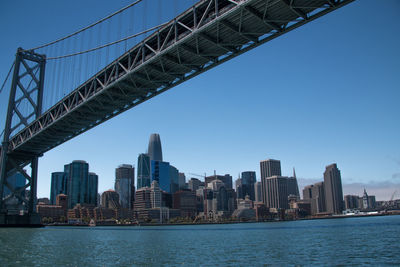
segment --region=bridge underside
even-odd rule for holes
[[[203,0],[164,26],[110,64],[59,102],[11,139],[7,154],[13,158],[16,165],[23,166],[28,164],[33,156],[39,156],[45,152],[123,112],[199,74],[247,51],[347,4],[354,0],[236,0]],[[15,167],[8,164],[6,170],[11,171]]]

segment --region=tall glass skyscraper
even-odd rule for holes
[[[170,175],[170,164],[167,162],[157,161],[151,160],[151,181],[157,181],[161,190],[171,193],[171,187],[172,181]]]
[[[146,154],[139,154],[138,158],[137,169],[137,189],[139,189],[143,187],[150,187],[150,174],[151,176],[150,167],[150,157]]]
[[[64,172],[67,178],[68,208],[73,208],[76,204],[81,203],[87,203],[88,199],[88,195],[87,191],[88,185],[88,174],[89,165],[84,161],[76,160],[71,163],[64,166]]]
[[[67,182],[67,190],[66,194],[68,195],[68,208],[73,208],[77,203],[84,204],[90,204],[97,205],[98,183],[98,176],[94,173],[89,173],[89,165],[84,161],[76,160],[71,163],[64,166],[64,171]]]
[[[88,180],[88,202],[86,203],[91,204],[97,206],[98,188],[98,176],[96,173],[90,172],[89,171]]]
[[[66,176],[64,172],[53,172],[51,175],[51,184],[50,197],[50,201],[51,205],[56,205],[56,196],[59,194],[66,194],[67,196],[67,180]]]
[[[134,195],[135,194],[134,189],[134,169],[132,165],[126,164],[121,164],[115,171],[115,190],[119,195],[119,200],[122,208],[125,208],[130,209],[133,207]]]
[[[159,161],[163,161],[161,143],[159,134],[153,133],[155,134],[151,134],[148,147],[148,154],[150,158],[150,160]]]

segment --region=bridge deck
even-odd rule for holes
[[[174,19],[114,61],[56,104],[10,140],[9,153],[21,166],[27,164],[32,154],[39,155],[115,116],[201,73],[253,48],[349,3],[354,0],[203,0]],[[7,166],[8,171],[13,167]]]

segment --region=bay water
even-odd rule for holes
[[[301,266],[316,265],[320,266],[349,265],[383,265],[400,266],[400,215],[389,216],[277,222],[228,224],[167,226],[121,226],[99,227],[66,227],[22,228],[0,228],[0,266],[271,266]]]

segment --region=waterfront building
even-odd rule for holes
[[[266,178],[273,176],[281,176],[281,164],[279,160],[269,159],[261,161],[260,162],[260,168],[261,180],[262,186],[261,184],[263,198],[263,202],[266,204],[265,199],[266,201],[266,196],[267,192],[265,191],[266,187],[265,180],[266,182]]]
[[[56,196],[56,205],[59,206],[61,206],[66,212],[68,209],[68,196],[64,194],[60,194]]]
[[[310,200],[311,202],[312,196],[312,189],[313,185],[307,185],[309,186],[305,186],[303,190],[303,200]]]
[[[256,218],[256,212],[254,208],[253,210],[253,202],[249,197],[247,194],[245,197],[245,199],[238,199],[238,205],[237,209],[233,212],[232,217],[236,218],[238,220],[242,221],[254,219]]]
[[[162,194],[159,185],[157,181],[153,181],[151,185],[150,192],[150,193],[151,208],[160,208],[162,204]]]
[[[201,186],[205,187],[204,186],[204,182],[201,182],[199,179],[195,178],[191,178],[188,183],[188,189],[193,190],[191,191],[196,191]]]
[[[139,189],[143,187],[150,187],[151,181],[150,161],[150,157],[146,154],[141,153],[143,154],[139,154],[138,158],[137,171],[137,189]]]
[[[149,209],[152,207],[151,200],[151,192],[149,187],[143,187],[137,190],[136,191],[135,196],[134,209],[136,210],[140,210]]]
[[[191,217],[189,218],[195,217],[197,212],[196,201],[196,194],[195,192],[188,189],[183,189],[178,191],[173,194],[173,209],[177,209],[180,210],[181,216],[182,217]]]
[[[159,134],[155,133],[154,133],[152,134],[151,134],[148,147],[148,153],[147,153],[150,158],[150,160],[157,161],[163,161],[162,152],[161,142]]]
[[[263,201],[267,207],[271,208],[282,209],[289,209],[288,196],[289,196],[288,191],[288,177],[280,176],[272,176],[270,177],[264,177],[263,182],[265,187],[263,191],[265,192]]]
[[[258,181],[254,184],[255,198],[254,202],[260,203],[263,202],[262,189],[262,183]]]
[[[184,173],[180,173],[179,171],[179,191],[180,189],[184,189],[188,188],[186,186],[186,177]]]
[[[314,215],[325,212],[326,210],[326,201],[325,196],[326,198],[324,182],[317,182],[319,183],[315,183],[312,187],[312,191],[311,208],[311,214]]]
[[[119,199],[121,207],[127,209],[133,209],[134,196],[135,192],[134,181],[135,177],[134,173],[134,166],[127,164],[121,164],[115,171],[115,190],[119,195]]]
[[[101,197],[101,206],[105,208],[114,209],[118,209],[120,208],[119,195],[118,193],[111,189],[104,192],[103,193]]]
[[[327,212],[333,214],[341,214],[343,210],[343,195],[341,177],[340,171],[337,167],[337,163],[333,163],[335,164],[328,165],[324,173],[325,198],[326,204],[325,202]]]
[[[37,204],[50,205],[50,201],[49,198],[45,197],[43,198],[38,198],[37,200]]]
[[[74,206],[79,203],[89,203],[88,191],[89,191],[88,187],[89,173],[89,166],[87,162],[80,160],[74,160],[72,163],[64,165],[64,172],[66,176],[67,182],[67,190],[66,194],[68,195],[68,206],[71,210]]]
[[[348,210],[357,209],[359,208],[358,201],[359,197],[355,195],[345,195],[344,197],[345,209]]]
[[[205,177],[205,186],[208,187],[208,184],[215,180],[219,180],[223,182],[226,189],[233,189],[232,180],[232,176],[228,174],[222,175],[217,175],[215,174],[212,176]]]
[[[56,196],[59,194],[67,194],[67,180],[66,176],[64,172],[53,172],[51,175],[51,180],[50,199],[50,203],[51,205],[55,205],[56,203]]]

